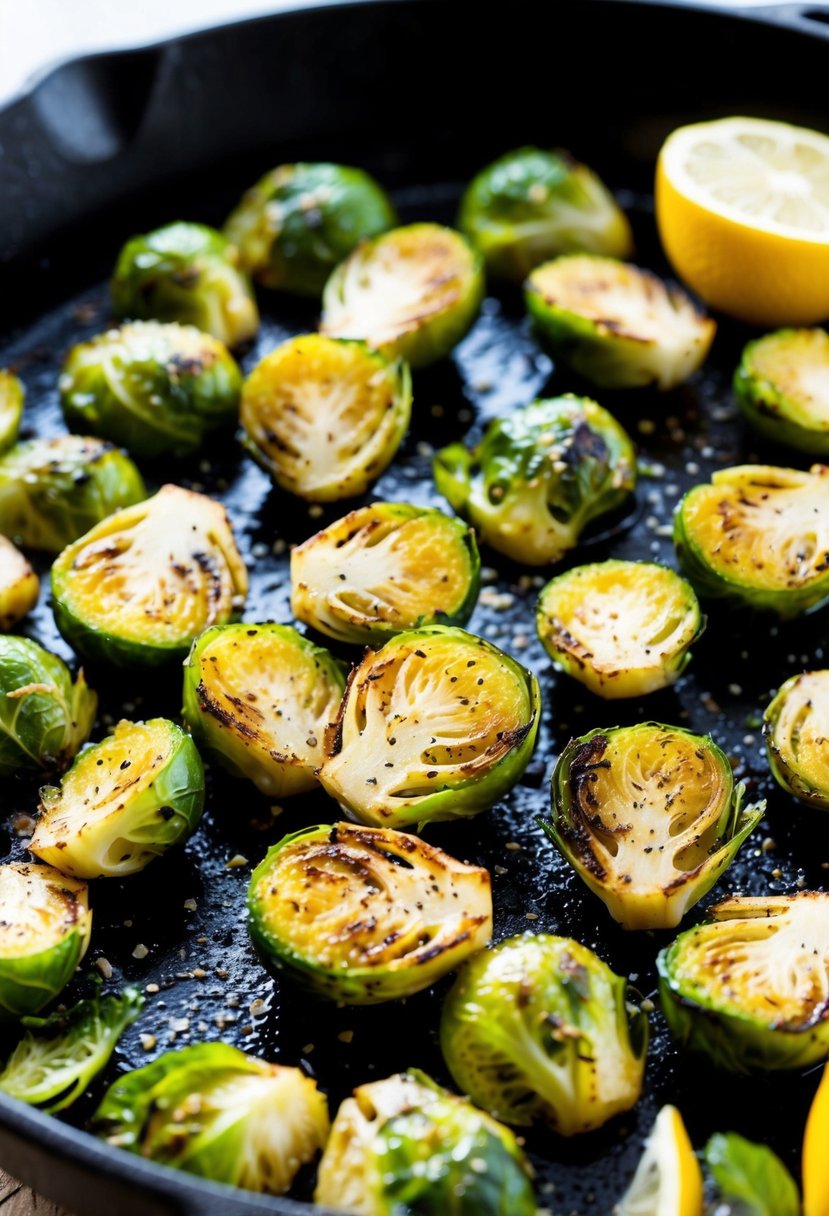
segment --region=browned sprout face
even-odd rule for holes
[[[13,628],[36,604],[39,592],[39,579],[24,555],[4,536],[0,535],[0,630],[7,631]]]

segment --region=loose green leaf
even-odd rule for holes
[[[0,1090],[26,1103],[38,1106],[50,1114],[65,1109],[77,1100],[94,1078],[105,1068],[122,1033],[137,1018],[145,1000],[136,989],[129,987],[120,994],[101,997],[99,992],[89,999],[82,1000],[66,1012],[53,1014],[46,1018],[26,1017],[21,1020],[27,1031],[13,1051],[0,1077]]]
[[[756,1144],[735,1133],[719,1133],[712,1136],[703,1150],[704,1161],[716,1184],[718,1202],[727,1205],[728,1216],[799,1216],[801,1209],[797,1186],[786,1168],[773,1151],[764,1145]]]

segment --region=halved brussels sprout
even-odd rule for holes
[[[0,1010],[15,1017],[36,1013],[60,993],[73,975],[89,944],[92,915],[88,906],[87,884],[65,876],[50,866],[11,862],[0,865]]]
[[[440,1030],[443,1055],[457,1085],[479,1105],[507,1123],[524,1127],[538,1121],[549,1122],[558,1133],[567,1136],[593,1130],[636,1103],[641,1091],[648,1035],[647,1015],[626,1004],[627,983],[587,948],[572,939],[543,934],[512,937],[464,965],[444,1004]]]
[[[716,882],[765,811],[765,800],[743,809],[744,784],[735,785],[729,759],[711,739],[683,729],[651,723],[593,731],[569,743],[557,762],[552,781],[552,818],[541,825],[589,888],[604,902],[612,917],[628,929],[673,928]]]
[[[803,672],[787,680],[780,688],[766,710],[764,718],[764,732],[770,768],[779,785],[801,801],[824,810],[829,810],[829,754],[826,749],[829,736],[829,670]]]
[[[774,442],[781,442],[815,456],[829,456],[829,335],[822,329],[784,329],[750,342],[745,348],[734,378],[734,390],[739,405],[747,419],[756,430]]]
[[[223,343],[193,326],[137,321],[103,333],[71,348],[59,382],[63,411],[68,426],[79,433],[99,435],[128,449],[135,456],[186,455],[198,449],[209,431],[236,421],[243,375]]]
[[[598,404],[586,398],[569,395],[537,401],[489,424],[481,442],[471,451],[459,442],[440,450],[433,459],[436,486],[457,512],[470,520],[486,543],[517,561],[536,566],[555,562],[576,545],[587,522],[617,507],[633,489],[636,481],[635,450],[629,437],[616,420]]]
[[[61,553],[51,569],[55,619],[62,636],[82,655],[109,665],[155,665],[185,657],[194,639],[208,626],[228,621],[243,605],[248,586],[247,573],[224,508],[210,497],[167,484],[151,499],[111,515]]]
[[[513,1133],[464,1100],[438,1086],[426,1074],[415,1070],[358,1087],[339,1107],[318,1172],[315,1203],[356,1216],[396,1216],[403,1213],[433,1216],[534,1216],[536,1211],[529,1164]]]
[[[714,1183],[714,1216],[719,1212],[724,1216],[801,1216],[801,1206],[797,1185],[779,1157],[767,1145],[754,1143],[733,1132],[715,1134],[708,1141],[703,1151],[703,1158]]]
[[[268,1063],[224,1043],[210,1042],[167,1052],[148,1065],[120,1076],[106,1093],[93,1118],[93,1129],[111,1144],[187,1172],[254,1191],[280,1195],[287,1191],[300,1168],[311,1162],[324,1145],[330,1128],[326,1100],[314,1081],[297,1068]]]
[[[211,628],[197,638],[185,663],[182,716],[195,738],[236,776],[249,778],[266,796],[283,797],[315,788],[325,730],[337,711],[345,682],[341,667],[325,649],[316,646],[289,625],[239,623]]]
[[[683,933],[657,957],[662,1008],[671,1031],[683,1047],[706,1053],[715,1064],[733,1071],[802,1069],[829,1057],[829,894],[809,891],[790,896],[734,897],[707,909],[711,920]]]
[[[485,869],[464,863],[410,835],[391,830],[341,823],[307,828],[287,836],[273,846],[252,875],[248,898],[250,935],[265,965],[275,972],[283,969],[318,995],[349,1004],[372,1004],[407,996],[424,989],[489,943],[492,926],[491,878]]]
[[[391,361],[359,342],[337,340],[312,334],[290,339],[266,356],[248,376],[242,392],[241,415],[245,446],[256,460],[283,489],[311,501],[333,501],[362,494],[391,462],[407,430],[411,414],[411,381],[408,366],[401,360]]]
[[[4,369],[0,369],[0,452],[5,451],[16,442],[22,417],[25,393],[22,383],[15,375]]]
[[[192,739],[175,723],[159,717],[142,723],[119,722],[110,736],[82,751],[57,787],[42,788],[40,814],[29,848],[38,857],[65,873],[79,878],[122,877],[142,870],[149,862],[192,834],[202,814],[205,791],[204,768]]]
[[[524,147],[505,154],[477,174],[463,194],[457,224],[483,256],[489,273],[520,283],[535,266],[560,254],[582,251],[618,258],[628,257],[633,250],[630,225],[608,189],[590,168],[575,161],[567,152]]]
[[[531,758],[540,719],[540,691],[536,677],[495,646],[458,628],[433,626],[398,634],[376,652],[368,651],[360,664],[352,670],[336,721],[326,732],[325,757],[318,776],[325,790],[361,823],[406,829],[426,822],[472,816],[487,809],[517,782]]]
[[[4,536],[0,534],[0,631],[8,632],[36,605],[39,593],[39,579],[29,563],[20,551]]]
[[[484,293],[484,279],[481,259],[459,232],[433,223],[418,223],[398,228],[360,244],[329,278],[323,296],[322,332],[332,337],[360,339],[389,356],[403,357],[414,367],[422,367],[446,356],[468,331],[479,312]]]
[[[473,531],[437,510],[400,503],[377,502],[348,514],[291,551],[291,608],[297,619],[342,642],[374,644],[402,631],[430,624],[465,624],[474,609],[479,590],[480,561]]]
[[[224,233],[237,246],[243,267],[265,286],[302,295],[320,296],[330,273],[362,239],[384,232],[396,223],[396,215],[389,196],[371,176],[359,169],[332,163],[300,163],[277,166],[246,193],[225,223]]]
[[[9,777],[21,772],[60,770],[70,762],[90,734],[97,710],[97,696],[86,684],[82,670],[74,681],[64,662],[30,639],[12,636],[0,636],[0,777]]]
[[[220,232],[203,224],[176,222],[128,240],[119,254],[111,284],[113,307],[118,318],[146,320],[151,319],[194,325],[233,348],[254,338],[259,326],[259,316],[255,298],[247,275],[239,268],[239,251]]]
[[[704,631],[705,621],[692,587],[674,571],[658,563],[612,560],[577,567],[552,579],[540,593],[536,618],[538,634],[546,650],[562,669],[597,695],[609,700],[640,696],[668,687],[678,679],[690,660],[689,649]]]
[[[16,1045],[0,1075],[0,1091],[52,1114],[65,1109],[81,1096],[89,1084],[106,1066],[122,1033],[138,1016],[144,1003],[144,997],[134,988],[126,988],[122,994],[101,997],[99,992],[63,1012],[55,1012],[46,1018],[24,1017],[25,1034]]]
[[[116,510],[142,501],[147,495],[139,470],[127,455],[103,440],[73,435],[62,435],[18,443],[0,457],[0,532],[27,548],[57,552]]]
[[[814,610],[829,600],[829,467],[815,464],[809,472],[771,466],[745,465],[713,472],[710,484],[695,485],[681,500],[674,518],[674,542],[680,564],[700,596],[727,599],[789,618]]]
[[[539,266],[528,277],[524,293],[528,311],[557,358],[599,387],[618,389],[652,385],[661,390],[672,389],[687,380],[704,362],[714,337],[716,323],[699,312],[689,297],[679,287],[669,286],[649,271],[609,258],[586,255],[564,256]]]

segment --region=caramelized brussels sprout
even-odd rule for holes
[[[126,988],[122,994],[101,997],[99,992],[65,1011],[55,1012],[46,1018],[24,1017],[25,1034],[16,1045],[0,1075],[0,1091],[49,1113],[56,1113],[72,1105],[84,1092],[89,1084],[106,1066],[122,1033],[138,1016],[144,1003],[144,997],[134,988]]]
[[[20,426],[23,411],[25,392],[21,380],[5,369],[0,369],[0,453],[5,451],[16,442]]]
[[[13,628],[36,604],[39,593],[39,579],[29,563],[20,551],[4,536],[0,534],[0,631],[6,632]]]
[[[403,360],[390,361],[360,342],[340,341],[313,334],[290,339],[266,356],[246,379],[242,394],[241,418],[246,448],[282,489],[311,501],[333,501],[362,494],[391,462],[409,426],[412,398],[410,372]]]
[[[680,1113],[674,1106],[666,1105],[659,1110],[645,1142],[644,1149],[631,1182],[620,1202],[613,1209],[613,1216],[689,1216],[704,1216],[704,1185],[702,1173]],[[739,1216],[729,1209],[718,1216]]]
[[[360,244],[329,278],[323,296],[322,331],[330,337],[360,339],[389,356],[403,357],[414,367],[422,367],[446,356],[473,325],[485,293],[481,259],[461,234],[434,223],[418,223],[396,229]]]
[[[80,654],[107,664],[153,666],[185,657],[193,641],[207,626],[228,621],[242,606],[247,593],[247,574],[223,506],[206,496],[167,484],[152,498],[110,516],[61,553],[51,569],[55,619],[61,633]]]
[[[548,400],[539,400],[491,423],[479,445],[471,451],[459,442],[440,450],[433,459],[436,486],[457,512],[470,520],[486,543],[515,560],[535,566],[555,562],[576,545],[586,523],[620,505],[636,485],[635,448],[625,431],[608,412],[591,400],[570,395]]]
[[[733,1132],[715,1134],[708,1141],[703,1151],[703,1158],[714,1184],[714,1213],[737,1216],[801,1216],[800,1198],[797,1187],[791,1175],[777,1155],[767,1145],[754,1143]]]
[[[479,1105],[507,1123],[524,1127],[538,1121],[549,1122],[558,1133],[567,1136],[592,1130],[636,1103],[641,1090],[648,1034],[647,1016],[626,1004],[626,981],[612,972],[593,952],[572,939],[542,934],[513,937],[474,958],[462,968],[444,1004],[440,1034],[444,1058],[458,1086]]]
[[[534,676],[493,645],[458,628],[433,626],[398,634],[375,653],[370,650],[351,674],[336,722],[326,731],[325,756],[318,776],[324,788],[360,823],[405,829],[425,822],[472,816],[486,810],[518,781],[532,754],[540,716],[540,690]]]
[[[0,777],[8,777],[23,772],[60,770],[70,762],[90,734],[97,709],[97,695],[87,687],[82,670],[74,681],[64,662],[30,639],[12,636],[0,636]]]
[[[216,1181],[259,1192],[282,1194],[288,1189],[300,1168],[312,1161],[327,1140],[329,1124],[326,1100],[313,1081],[298,1069],[268,1063],[224,1043],[210,1042],[167,1052],[148,1065],[120,1076],[110,1087],[93,1118],[93,1129],[111,1144],[162,1163]]]
[[[632,237],[629,223],[606,186],[590,168],[573,160],[567,152],[524,147],[505,154],[478,173],[467,188],[461,200],[458,225],[482,255],[489,273],[520,283],[535,266],[560,254],[582,251],[618,258],[628,257],[632,251]]]
[[[239,268],[239,251],[218,231],[202,224],[178,222],[132,238],[124,245],[119,255],[111,284],[113,307],[118,318],[144,320],[153,319],[196,326],[232,348],[255,337],[259,325],[258,309],[248,276]]]
[[[316,788],[315,772],[321,762],[324,731],[337,712],[344,685],[343,671],[327,650],[314,645],[291,627],[270,623],[252,625],[245,623],[211,627],[196,639],[185,665],[182,717],[197,740],[237,777],[247,777],[267,796],[282,797]]]
[[[703,1052],[718,1066],[734,1071],[801,1069],[827,1058],[829,1048],[829,894],[808,891],[791,896],[733,897],[708,909],[710,920],[679,935],[658,957],[661,1004],[670,1029],[683,1047]]]
[[[17,444],[0,457],[0,531],[24,547],[57,552],[116,510],[142,501],[146,496],[145,486],[137,468],[126,454],[101,439],[69,435],[35,439]]]
[[[396,215],[389,196],[371,176],[359,169],[331,163],[298,163],[282,165],[265,174],[243,197],[226,222],[224,232],[238,249],[243,267],[265,286],[301,295],[319,297],[331,272],[362,239],[380,234],[396,224]]]
[[[649,271],[609,258],[578,254],[557,258],[538,267],[528,276],[524,293],[528,311],[556,357],[597,386],[612,389],[634,388],[652,385],[661,391],[673,388],[687,380],[703,364],[714,337],[716,323],[702,315],[682,289],[667,285]]]
[[[673,928],[720,877],[765,811],[765,800],[743,809],[744,784],[735,785],[729,760],[709,736],[699,736],[681,728],[647,723],[594,731],[570,741],[558,761],[552,778],[552,817],[542,827],[589,888],[604,902],[612,917],[628,929]]]
[[[374,644],[405,630],[433,624],[465,624],[474,609],[479,590],[480,561],[473,531],[439,511],[403,503],[377,502],[348,514],[291,551],[291,608],[297,619],[342,642]]]
[[[655,563],[611,560],[578,567],[552,579],[540,593],[536,619],[539,637],[548,653],[565,671],[597,695],[609,700],[641,696],[673,685],[690,661],[689,649],[703,631],[705,623],[692,587],[673,570]]]
[[[829,810],[829,756],[826,745],[829,734],[829,670],[805,672],[791,678],[782,685],[766,710],[764,718],[764,732],[770,768],[779,785],[801,801],[824,810]]]
[[[744,465],[713,472],[710,484],[697,485],[682,498],[674,518],[674,542],[680,564],[700,596],[725,599],[790,618],[814,610],[829,600],[829,467],[814,465],[810,472],[760,465]]]
[[[248,899],[250,935],[264,963],[272,971],[284,970],[317,995],[350,1004],[373,1004],[410,995],[429,986],[489,942],[493,923],[490,878],[487,870],[464,863],[410,835],[391,830],[341,823],[307,828],[287,836],[273,846],[252,875]]]
[[[513,1133],[467,1102],[439,1087],[426,1074],[413,1070],[359,1087],[339,1108],[319,1169],[315,1201],[329,1209],[359,1216],[393,1216],[404,1213],[430,1216],[534,1216],[536,1209],[530,1178],[531,1168]]]
[[[73,347],[65,363],[59,384],[64,415],[68,426],[79,433],[99,435],[128,449],[135,457],[184,456],[198,449],[209,430],[236,422],[242,382],[241,372],[222,342],[192,326],[137,321],[109,331]]]
[[[822,329],[784,329],[750,342],[745,348],[734,378],[734,390],[739,405],[750,424],[766,438],[806,452],[812,456],[829,456],[829,335]]]
[[[73,975],[89,944],[91,921],[86,884],[63,875],[49,866],[10,862],[0,865],[0,1010],[15,1017],[36,1013],[60,993]]]
[[[151,860],[190,835],[201,817],[205,791],[204,768],[192,739],[171,721],[159,718],[137,723],[121,721],[109,737],[83,750],[57,787],[42,788],[40,813],[30,847],[36,857],[77,878],[122,877],[143,869]]]

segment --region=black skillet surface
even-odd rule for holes
[[[592,947],[647,998],[655,996],[655,955],[671,934],[622,933],[542,835],[534,820],[547,810],[551,769],[567,738],[595,727],[654,719],[710,733],[728,752],[751,797],[769,797],[769,813],[704,905],[735,892],[761,894],[825,888],[829,865],[829,818],[810,812],[776,790],[768,774],[758,722],[771,693],[789,675],[824,663],[826,613],[785,625],[713,608],[689,672],[673,689],[637,702],[604,703],[555,671],[535,638],[533,608],[545,572],[523,570],[484,550],[484,590],[469,627],[534,669],[541,682],[545,710],[536,755],[520,786],[477,820],[428,827],[424,836],[457,856],[488,866],[493,874],[496,940],[525,930],[569,934]],[[206,817],[188,846],[126,881],[93,884],[94,934],[84,973],[112,967],[111,987],[130,981],[145,989],[147,1002],[139,1022],[125,1034],[107,1074],[66,1120],[81,1127],[112,1077],[185,1044],[220,1038],[266,1058],[304,1066],[330,1095],[332,1111],[354,1085],[415,1065],[450,1083],[435,1039],[446,982],[407,1001],[364,1010],[315,1003],[286,982],[271,980],[252,955],[245,928],[244,899],[249,874],[271,842],[303,825],[336,819],[336,806],[322,794],[289,800],[279,808],[213,768]],[[674,1050],[657,1009],[653,1012],[645,1094],[636,1108],[591,1136],[566,1141],[539,1130],[528,1137],[541,1205],[557,1216],[609,1213],[629,1178],[656,1112],[667,1100],[678,1104],[699,1147],[713,1131],[732,1129],[772,1145],[794,1171],[814,1076],[733,1077]],[[567,565],[611,556],[675,562],[669,531],[672,510],[682,492],[721,466],[754,460],[806,465],[790,453],[760,447],[737,416],[728,383],[747,330],[722,322],[710,363],[692,384],[672,393],[597,394],[637,439],[641,464],[640,484],[630,510],[601,524]],[[413,427],[393,466],[374,487],[374,497],[442,506],[429,477],[432,449],[462,436],[474,441],[486,420],[541,395],[591,390],[551,364],[528,328],[517,292],[490,294],[475,328],[444,365],[416,374]],[[223,437],[193,461],[143,467],[151,487],[170,479],[216,496],[227,505],[252,578],[244,619],[290,621],[287,549],[358,503],[319,509],[277,493],[239,447]],[[106,327],[110,320],[106,289],[101,284],[84,291],[0,341],[0,365],[15,367],[27,385],[26,432],[62,432],[55,383],[62,358],[71,344]],[[135,1177],[135,1191],[119,1193],[123,1211],[296,1211],[278,1200],[251,1200],[144,1167],[114,1151],[101,1155],[52,1126],[42,1139],[83,1169]],[[180,671],[147,676],[90,669],[87,677],[102,696],[97,739],[121,716],[177,715],[180,704]],[[462,180],[427,177],[419,163],[409,178],[398,151],[363,162],[393,184],[402,219],[452,220]],[[626,189],[643,178],[641,167],[609,166],[584,142],[575,151],[610,177],[635,220],[638,260],[662,271],[648,196]],[[94,1187],[69,1190],[64,1163],[51,1173],[43,1150],[15,1145],[1,1162],[84,1213],[107,1210]],[[246,370],[287,335],[314,327],[313,307],[262,294],[263,328],[242,361]],[[37,803],[34,785],[4,789],[8,857],[25,856],[27,820]],[[186,217],[219,222],[227,205],[274,156],[190,206]],[[72,657],[56,633],[45,590],[27,631],[57,653]],[[1,1100],[0,1124],[30,1127],[16,1104]],[[110,259],[129,229],[109,234],[95,254]],[[480,163],[525,136],[519,131],[484,151]],[[161,220],[183,214],[155,197],[154,210]],[[310,1197],[312,1176],[297,1186],[297,1198]],[[305,148],[308,158],[331,151],[322,145]],[[81,978],[66,993],[68,999],[85,987]]]

